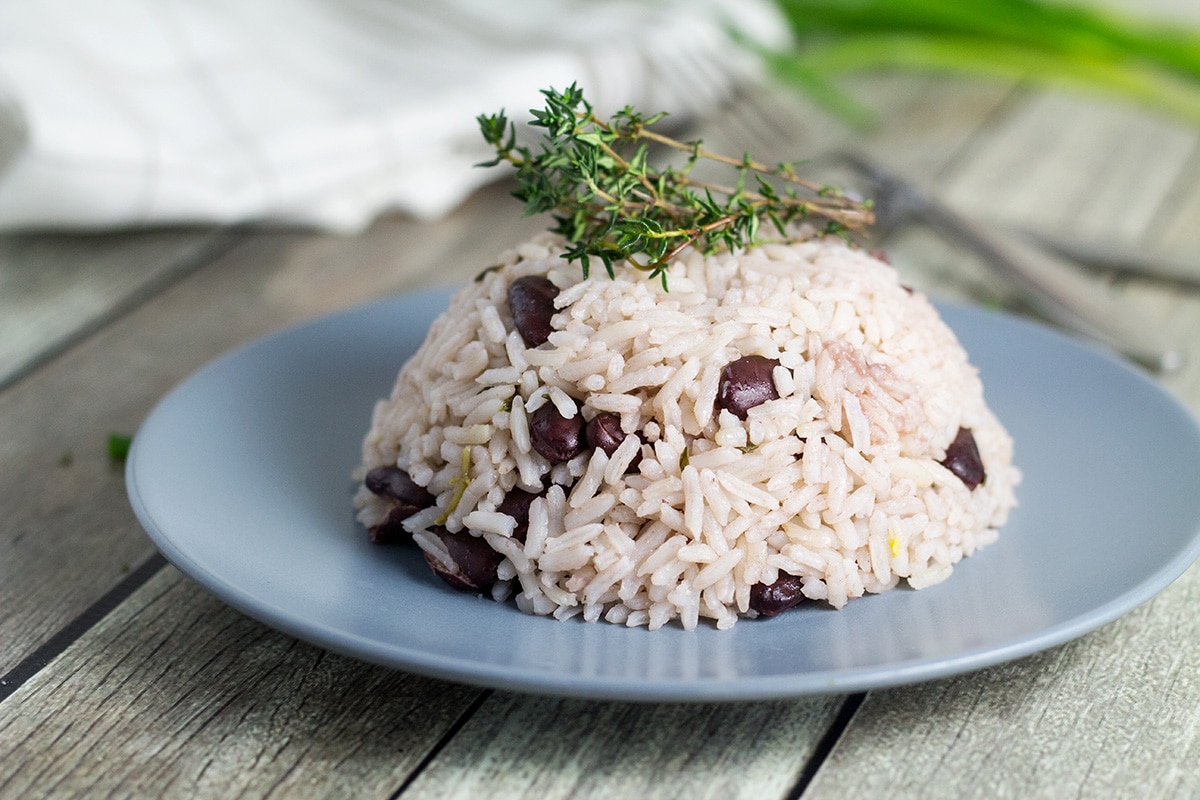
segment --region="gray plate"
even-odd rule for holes
[[[864,690],[967,672],[1043,650],[1101,626],[1151,598],[1182,573],[1200,552],[1200,428],[1185,408],[1138,370],[1038,325],[977,309],[940,306],[982,372],[990,404],[1013,435],[1024,482],[1018,489],[1020,504],[996,543],[961,563],[948,581],[920,592],[903,589],[850,602],[841,612],[813,605],[767,620],[743,620],[732,630],[666,628],[657,631],[526,616],[511,606],[455,592],[433,576],[413,550],[373,547],[351,517],[351,478],[374,401],[389,392],[399,366],[419,345],[432,318],[447,304],[446,291],[395,297],[304,324],[235,350],[196,373],[164,397],[139,429],[126,467],[132,507],[155,543],[171,562],[236,609],[289,634],[360,659],[441,678],[532,692],[640,701],[736,700]]]

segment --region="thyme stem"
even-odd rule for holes
[[[764,241],[760,233],[763,221],[773,225],[780,239],[791,242],[806,235],[793,222],[808,221],[819,223],[818,233],[838,233],[866,226],[873,221],[869,205],[858,203],[832,189],[801,178],[792,163],[770,167],[745,155],[739,159],[709,151],[699,142],[683,142],[649,128],[666,114],[646,116],[628,106],[606,121],[598,117],[575,84],[564,91],[544,90],[545,109],[532,109],[534,127],[544,128],[539,153],[517,143],[516,129],[503,112],[477,117],[484,139],[495,148],[495,157],[482,167],[506,162],[516,168],[517,197],[524,202],[526,214],[553,212],[554,230],[568,241],[567,259],[580,262],[586,277],[592,258],[600,260],[611,276],[616,262],[625,261],[665,281],[667,265],[689,246],[706,253],[749,247]],[[699,161],[710,161],[736,170],[737,182],[731,185],[696,179],[691,173]],[[687,155],[684,167],[650,167],[649,146],[662,146]],[[755,189],[745,188],[752,179]]]

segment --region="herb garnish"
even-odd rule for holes
[[[132,444],[132,436],[125,434],[113,432],[109,434],[107,438],[107,449],[110,459],[114,462],[125,462]]]
[[[503,112],[477,117],[484,139],[497,150],[495,158],[479,166],[493,166],[506,161],[516,167],[516,197],[524,202],[526,215],[553,212],[553,232],[563,235],[569,246],[564,257],[580,263],[587,277],[592,257],[600,260],[611,277],[615,262],[624,260],[666,283],[666,266],[684,249],[692,245],[704,253],[747,247],[762,242],[759,229],[764,220],[772,224],[781,241],[794,241],[800,236],[790,224],[804,219],[818,223],[823,232],[840,234],[872,223],[870,205],[855,202],[834,189],[800,178],[793,162],[770,167],[745,155],[740,159],[709,152],[699,141],[683,142],[649,129],[667,114],[644,115],[628,105],[606,121],[598,117],[575,83],[563,91],[543,90],[545,109],[532,109],[531,125],[544,129],[539,153],[517,143],[516,129]],[[737,177],[728,185],[699,180],[691,172],[702,159],[734,169]],[[687,154],[682,167],[651,167],[649,152],[654,144]]]

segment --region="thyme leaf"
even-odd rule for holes
[[[819,232],[841,234],[873,222],[869,205],[855,202],[834,189],[800,178],[794,162],[769,166],[746,155],[736,158],[711,152],[699,141],[683,142],[650,129],[667,114],[645,115],[628,105],[607,120],[601,119],[575,83],[563,91],[544,89],[545,108],[532,110],[532,126],[543,129],[538,151],[519,144],[515,126],[503,112],[476,117],[484,140],[495,149],[495,157],[479,166],[513,165],[517,187],[513,194],[524,203],[525,215],[552,212],[553,230],[567,240],[566,259],[579,262],[586,277],[596,261],[612,276],[616,263],[624,261],[666,283],[666,268],[674,257],[690,246],[705,254],[748,247],[764,241],[763,222],[768,223],[778,241],[793,241],[801,237],[793,223],[810,220]],[[714,162],[734,172],[729,184],[699,180],[691,173],[700,161]],[[683,154],[683,166],[652,166],[651,148],[664,148]]]

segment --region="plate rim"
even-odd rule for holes
[[[959,651],[950,656],[923,657],[889,664],[778,675],[744,676],[731,681],[712,678],[690,681],[673,678],[586,677],[552,672],[535,672],[523,666],[463,663],[463,659],[434,653],[393,642],[382,642],[304,621],[291,611],[263,601],[189,556],[156,519],[139,486],[138,469],[146,438],[135,434],[125,466],[126,489],[134,514],[165,559],[227,605],[269,627],[306,642],[366,662],[436,678],[478,686],[545,695],[634,702],[710,702],[763,700],[813,695],[849,693],[900,686],[968,673],[1038,654],[1100,628],[1148,602],[1183,574],[1200,556],[1200,526],[1193,533],[1186,547],[1128,590],[1086,611],[1027,635]],[[151,429],[158,416],[167,412],[171,399],[203,380],[205,374],[260,347],[324,325],[336,325],[379,308],[437,299],[439,311],[456,286],[444,286],[390,295],[295,323],[241,344],[205,363],[175,384],[157,402],[137,430]],[[1182,412],[1200,436],[1196,415],[1177,397],[1134,366],[1097,347],[1030,319],[957,301],[934,298],[939,311],[1027,327],[1037,336],[1048,336],[1127,372]],[[540,620],[552,624],[608,625],[602,622]],[[367,406],[377,398],[363,398]]]

